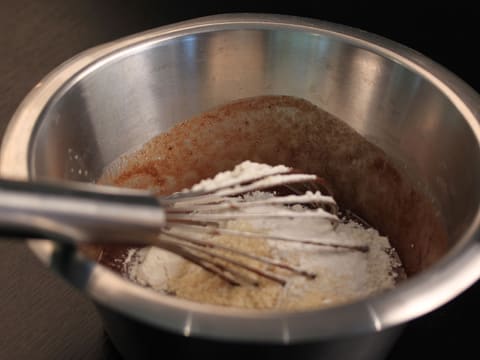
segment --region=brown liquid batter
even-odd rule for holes
[[[341,206],[358,214],[382,233],[387,235],[398,252],[408,276],[421,271],[444,254],[447,248],[447,235],[430,202],[390,163],[382,150],[368,142],[343,122],[305,100],[284,96],[263,96],[233,102],[204,113],[179,124],[148,142],[138,151],[120,158],[108,168],[98,182],[117,186],[148,189],[159,195],[167,194],[189,187],[198,181],[230,168],[245,160],[250,160],[274,165],[283,164],[311,173],[321,174],[331,186],[336,199]],[[101,262],[119,272],[126,255],[126,247],[102,247]]]

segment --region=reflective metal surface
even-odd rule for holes
[[[166,223],[166,214],[156,198],[147,192],[73,182],[51,183],[35,183],[0,179],[0,236],[14,236],[22,240],[26,238],[50,239],[64,242],[70,245],[76,245],[106,242],[132,244],[139,240],[142,244],[157,244],[159,232]]]
[[[123,153],[132,150],[175,123],[207,109],[233,99],[264,94],[291,95],[307,99],[344,120],[360,133],[383,149],[414,179],[426,187],[446,223],[453,248],[439,263],[387,293],[356,303],[323,310],[289,313],[236,310],[198,304],[157,294],[129,283],[101,266],[90,264],[79,257],[69,258],[69,267],[55,267],[102,305],[148,324],[189,336],[256,342],[292,343],[377,332],[425,314],[450,300],[478,279],[480,275],[479,209],[480,193],[479,96],[452,74],[414,51],[379,37],[346,27],[311,20],[280,16],[250,15],[232,15],[204,18],[157,29],[95,48],[83,53],[60,67],[40,83],[23,102],[11,122],[2,147],[0,166],[2,176],[37,179],[42,178],[93,180],[107,164]],[[44,261],[51,261],[54,250],[52,242],[32,245],[35,251]],[[57,249],[56,256],[62,256],[62,249]]]

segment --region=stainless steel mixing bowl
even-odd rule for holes
[[[388,292],[356,303],[315,311],[289,312],[257,312],[203,305],[161,295],[128,282],[102,266],[89,262],[76,252],[48,241],[29,244],[34,252],[92,298],[98,306],[112,340],[125,356],[153,355],[156,349],[174,345],[177,352],[212,348],[234,355],[231,343],[244,343],[243,349],[252,349],[258,353],[267,349],[254,344],[276,344],[268,348],[286,354],[292,349],[313,346],[323,357],[366,359],[381,357],[393,340],[399,326],[444,304],[476,281],[480,275],[479,207],[480,203],[479,96],[451,73],[419,54],[398,44],[362,31],[323,22],[292,17],[264,15],[224,15],[198,19],[152,30],[91,49],[63,64],[38,84],[23,102],[11,121],[2,146],[0,171],[2,176],[29,179],[49,178],[88,181],[96,179],[104,167],[120,155],[135,148],[179,121],[229,100],[264,94],[279,94],[303,97],[344,120],[366,138],[380,147],[425,186],[445,222],[452,248],[434,265]]]

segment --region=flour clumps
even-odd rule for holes
[[[293,310],[325,307],[354,301],[394,287],[396,283],[401,264],[395,250],[390,244],[388,238],[380,235],[375,229],[365,227],[350,219],[345,219],[335,226],[328,218],[295,217],[281,218],[269,218],[255,217],[251,219],[227,220],[223,227],[230,230],[254,232],[259,234],[259,238],[245,238],[233,234],[211,235],[204,234],[209,240],[260,256],[268,257],[285,262],[317,274],[314,280],[291,274],[286,277],[287,283],[283,286],[264,278],[259,278],[259,286],[233,286],[202,268],[185,260],[178,256],[156,247],[147,247],[130,251],[124,266],[126,276],[135,282],[160,292],[203,303],[254,309],[288,309]],[[192,191],[206,191],[219,186],[229,186],[257,172],[287,173],[290,169],[282,165],[276,166],[244,162],[231,171],[220,173],[212,179],[205,180],[192,187]],[[262,238],[262,234],[318,239],[321,243],[354,246],[368,246],[369,252],[356,251],[342,248],[285,242]],[[255,199],[268,199],[276,196],[270,192],[257,191],[243,195]],[[280,211],[276,205],[266,205],[268,211]],[[302,212],[303,205],[294,205],[289,209]]]

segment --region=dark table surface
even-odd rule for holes
[[[92,46],[146,29],[181,20],[209,14],[229,12],[263,12],[284,13],[312,17],[345,24],[373,32],[403,43],[427,55],[457,74],[478,91],[480,87],[478,64],[478,20],[473,7],[457,1],[442,5],[428,5],[387,2],[379,7],[356,1],[327,3],[296,0],[291,6],[268,2],[241,1],[237,3],[222,1],[205,1],[188,4],[178,2],[105,0],[101,1],[89,0],[0,0],[0,134],[2,134],[10,117],[21,100],[36,83],[53,68],[77,53]],[[40,264],[21,242],[3,241],[0,245],[0,359],[120,359],[102,330],[102,326],[93,306],[86,298]],[[464,358],[479,358],[477,344],[480,315],[477,306],[480,294],[480,282],[452,302],[437,311],[411,323],[395,346],[389,359],[416,359],[420,351],[427,351],[431,359]]]

